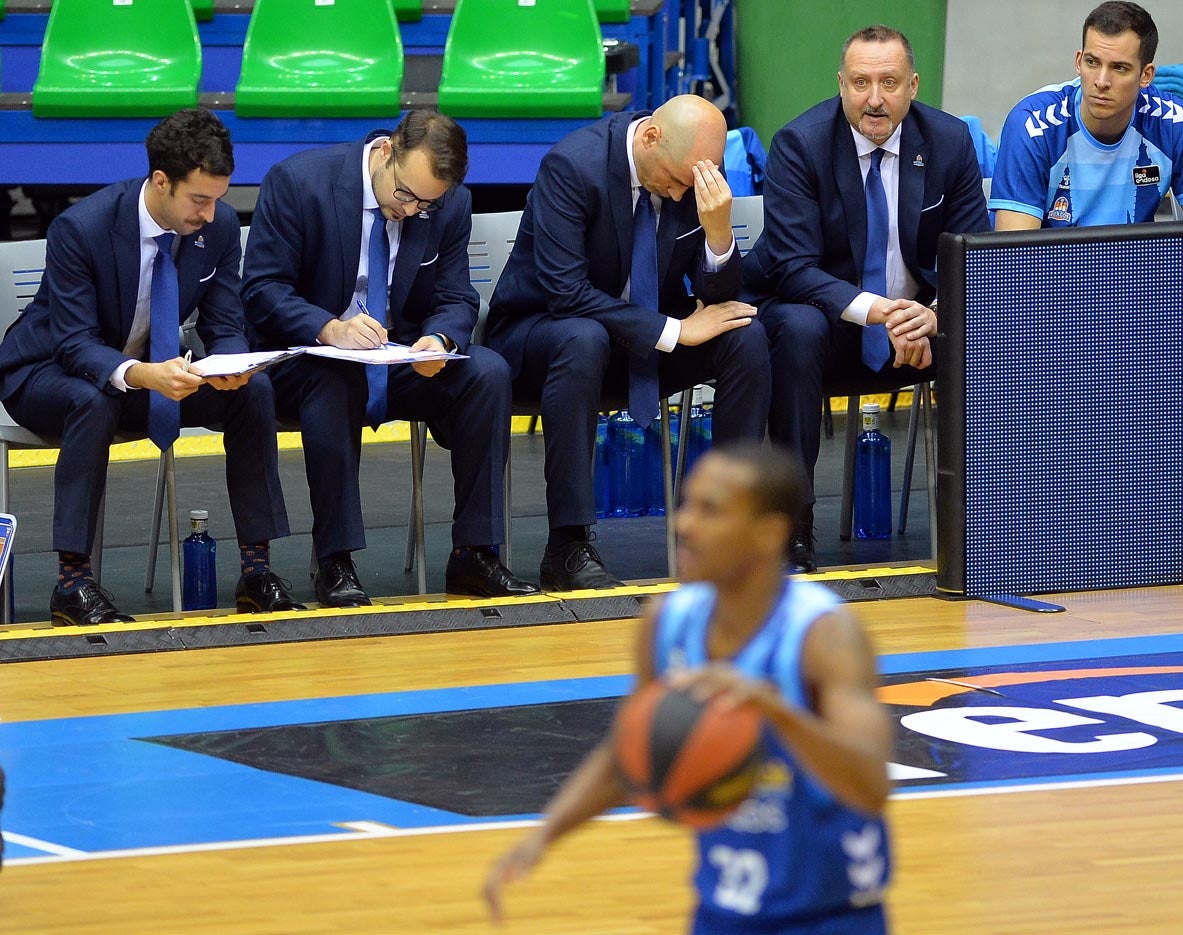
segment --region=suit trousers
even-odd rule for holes
[[[60,436],[60,451],[55,470],[53,549],[88,554],[92,551],[100,504],[105,490],[110,448],[118,430],[139,433],[146,432],[149,392],[145,390],[111,391],[66,373],[56,362],[48,361],[32,371],[20,388],[5,403],[16,422],[39,434]],[[255,374],[245,386],[235,391],[219,391],[206,384],[181,402],[181,425],[220,427],[224,434],[227,488],[238,543],[255,544],[290,534],[278,471],[273,388],[266,374]]]
[[[888,391],[935,379],[935,368],[918,370],[910,366],[894,368],[890,360],[878,374],[861,361],[862,327],[846,321],[833,321],[823,311],[812,305],[781,302],[772,298],[759,304],[759,316],[768,337],[772,377],[772,401],[769,418],[769,439],[802,456],[809,483],[805,505],[816,503],[813,487],[814,470],[820,447],[823,385],[855,386],[863,392]]]
[[[437,375],[426,379],[407,366],[389,367],[386,419],[425,421],[436,441],[451,452],[455,502],[452,533],[453,545],[498,545],[504,540],[503,480],[507,455],[511,410],[509,367],[500,356],[480,346],[471,346],[468,359],[449,361]],[[305,355],[272,368],[280,417],[300,421],[313,517],[313,539],[317,557],[365,548],[365,529],[359,482],[361,439],[367,390],[364,366]]]
[[[541,319],[531,330],[523,356],[522,370],[514,385],[515,398],[539,405],[544,431],[546,495],[550,528],[591,525],[596,523],[592,463],[597,417],[601,406],[627,406],[629,352],[612,340],[602,324],[588,318]],[[766,338],[760,322],[755,321],[694,347],[679,345],[671,353],[662,353],[659,362],[659,391],[662,398],[704,382],[716,381],[712,434],[716,442],[763,439],[770,401],[771,379]]]

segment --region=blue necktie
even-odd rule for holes
[[[158,249],[153,261],[150,304],[149,360],[154,363],[169,360],[177,356],[179,349],[179,290],[177,272],[171,253],[175,233],[167,232],[154,237]],[[148,433],[151,440],[162,451],[166,451],[180,434],[180,403],[154,391],[149,391],[148,407]]]
[[[367,303],[370,316],[384,325],[387,320],[389,252],[389,241],[386,233],[385,220],[380,208],[371,208],[374,217],[368,244],[368,270]],[[375,429],[386,419],[388,370],[387,365],[366,365],[368,392],[366,411],[366,423]]]
[[[865,184],[868,227],[866,253],[863,267],[862,290],[887,298],[886,264],[889,233],[889,212],[881,172],[881,165],[884,149],[878,148],[872,152],[870,167]],[[887,364],[892,355],[891,344],[884,324],[864,326],[862,338],[862,361],[870,369],[877,372]]]
[[[630,302],[658,311],[658,284],[656,218],[649,192],[642,188],[634,210],[633,247],[630,277]],[[659,406],[658,389],[658,351],[652,348],[644,358],[630,354],[628,409],[633,419],[643,428],[647,427],[657,418]]]

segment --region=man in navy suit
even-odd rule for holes
[[[212,112],[187,108],[157,124],[146,140],[150,175],[106,187],[63,212],[48,228],[45,273],[36,296],[0,342],[0,399],[18,423],[38,433],[60,436],[61,446],[55,474],[54,547],[59,553],[59,577],[49,605],[55,622],[75,625],[131,621],[93,579],[90,556],[107,473],[109,447],[119,429],[152,432],[154,442],[167,449],[179,425],[224,425],[228,490],[243,564],[235,599],[239,610],[300,610],[269,568],[269,541],[289,533],[278,473],[273,391],[265,374],[204,378],[179,355],[179,324],[196,310],[196,331],[209,353],[235,353],[249,350],[239,288],[240,226],[235,211],[222,202],[234,164],[229,134]],[[165,435],[154,434],[152,410],[176,417],[179,401],[179,422]],[[159,328],[156,295],[173,295],[166,326]]]
[[[823,378],[881,382],[890,389],[932,379],[932,338],[938,331],[935,309],[937,244],[940,233],[989,230],[978,165],[969,132],[961,120],[915,101],[919,80],[910,43],[901,33],[887,26],[872,26],[853,34],[844,45],[838,77],[840,96],[814,106],[777,132],[770,150],[764,186],[765,230],[744,261],[745,297],[758,304],[770,346],[773,388],[769,427],[770,439],[802,455],[811,484],[789,551],[796,571],[815,571],[812,480],[819,449]],[[871,181],[881,182],[872,218]]]
[[[359,349],[379,347],[388,339],[417,349],[466,353],[468,359],[381,367],[322,360],[307,355],[272,369],[280,414],[300,420],[314,518],[313,539],[319,565],[315,585],[318,602],[327,606],[369,605],[350,553],[365,546],[359,475],[362,426],[392,419],[426,421],[439,444],[451,449],[456,503],[445,587],[451,593],[498,597],[537,593],[537,586],[514,577],[495,555],[504,530],[502,487],[511,412],[509,370],[498,354],[470,344],[479,300],[469,281],[467,249],[471,231],[471,196],[461,184],[468,165],[465,132],[451,119],[431,111],[411,111],[393,131],[376,131],[363,140],[296,154],[273,167],[263,180],[248,242],[243,279],[243,300],[259,346],[322,345]]]
[[[544,431],[546,488],[550,533],[540,570],[543,587],[554,591],[618,586],[590,541],[590,526],[596,522],[591,460],[600,400],[626,398],[637,421],[656,414],[657,397],[716,378],[713,426],[715,440],[762,439],[769,401],[769,365],[764,331],[753,317],[755,309],[736,300],[741,284],[741,267],[730,224],[731,194],[721,170],[727,124],[718,109],[702,98],[686,95],[671,99],[654,112],[618,113],[568,135],[544,157],[526,205],[514,246],[491,301],[488,345],[504,355],[513,373],[515,394],[540,404]],[[656,236],[634,234],[656,214]],[[634,269],[647,269],[643,283],[634,282]],[[648,241],[648,257],[635,249]]]

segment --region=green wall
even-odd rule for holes
[[[852,32],[882,22],[903,32],[913,45],[920,82],[918,100],[940,107],[944,64],[946,0],[823,0],[819,4],[794,0],[735,0],[739,115],[741,124],[754,126],[767,148],[777,130],[812,105],[837,94],[838,61],[842,44]]]

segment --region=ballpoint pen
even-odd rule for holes
[[[193,353],[191,348],[186,350],[183,363],[183,370],[188,373],[192,360]]]

